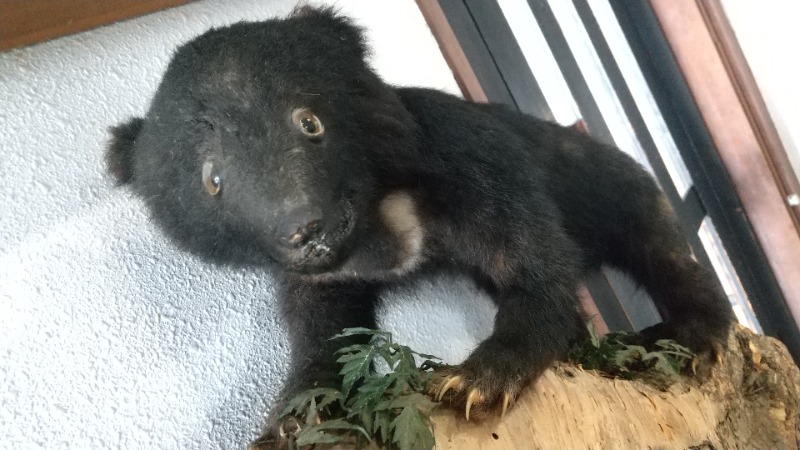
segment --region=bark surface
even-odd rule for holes
[[[738,325],[730,333],[728,346],[719,362],[700,364],[697,377],[684,377],[667,387],[643,380],[632,381],[613,379],[566,364],[560,364],[547,371],[535,385],[525,391],[504,418],[495,418],[478,423],[468,422],[451,411],[440,411],[433,417],[437,449],[499,449],[602,448],[643,449],[647,448],[670,449],[798,448],[798,400],[800,396],[800,372],[783,344],[772,338],[757,335]]]

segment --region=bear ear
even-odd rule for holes
[[[128,183],[133,176],[133,153],[135,141],[140,133],[145,120],[141,118],[133,118],[128,121],[119,125],[111,127],[110,130],[112,137],[106,153],[106,167],[120,185]]]
[[[320,8],[312,6],[308,4],[301,2],[296,5],[288,17],[299,17],[299,18],[311,16],[317,14],[322,14],[324,10]]]
[[[350,18],[342,14],[333,6],[313,6],[300,2],[289,15],[289,19],[298,19],[299,29],[304,30],[311,36],[315,33],[324,33],[328,36],[337,36],[339,40],[349,44],[350,48],[357,50],[359,57],[363,59],[369,52],[366,42],[364,30],[353,22]]]

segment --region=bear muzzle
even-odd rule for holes
[[[344,257],[347,252],[347,243],[353,231],[355,222],[352,206],[347,203],[340,211],[340,218],[334,214],[324,214],[321,209],[313,206],[298,206],[283,214],[278,220],[274,232],[279,245],[282,256],[283,266],[287,269],[297,272],[311,274],[334,270]]]
[[[306,206],[301,206],[293,209],[280,218],[276,230],[279,242],[284,246],[288,248],[299,248],[307,244],[313,239],[321,235],[324,229],[323,214],[319,208]]]

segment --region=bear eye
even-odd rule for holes
[[[321,135],[324,131],[324,127],[318,117],[312,113],[308,108],[300,108],[293,111],[292,116],[292,120],[301,130],[305,134],[311,137],[315,137]]]
[[[202,178],[203,184],[207,192],[211,195],[216,195],[220,192],[221,186],[221,178],[212,161],[205,161],[202,168]]]

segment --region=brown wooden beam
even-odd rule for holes
[[[792,215],[796,228],[800,233],[800,205],[789,205],[788,198],[792,195],[800,195],[800,184],[788,156],[762,95],[734,32],[719,0],[705,0],[697,2],[700,11],[703,16],[730,78],[749,121],[782,191],[783,197]]]
[[[455,79],[465,98],[478,102],[487,102],[487,97],[478,80],[440,5],[438,0],[416,0],[419,7],[441,50],[443,55],[453,74]]]
[[[138,1],[118,0],[0,0],[0,51],[31,44],[86,30],[162,9],[187,3],[194,0],[142,0]]]
[[[800,235],[795,225],[793,212],[786,203],[783,184],[775,177],[775,163],[765,145],[764,130],[758,129],[752,122],[755,113],[741,100],[742,82],[733,79],[728,67],[733,59],[722,54],[706,19],[708,13],[701,5],[705,0],[649,0],[680,67],[722,160],[730,175],[740,199],[796,323],[800,324]]]

